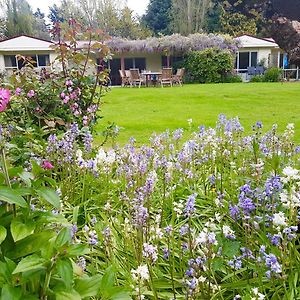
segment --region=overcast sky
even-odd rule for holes
[[[51,6],[56,3],[57,4],[61,1],[59,0],[27,0],[30,5],[32,6],[34,11],[38,8],[40,8],[42,12],[44,12],[47,16],[48,12],[48,7]],[[149,0],[127,0],[128,6],[137,14],[141,15],[144,13],[149,2]]]

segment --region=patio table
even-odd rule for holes
[[[141,74],[145,76],[146,80],[146,84],[147,88],[150,80],[151,82],[152,80],[151,78],[153,77],[157,77],[163,74],[161,73],[163,72],[154,72],[150,71],[148,72],[142,72]]]

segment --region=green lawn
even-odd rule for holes
[[[114,122],[122,128],[117,141],[122,145],[126,143],[130,137],[134,136],[139,144],[147,142],[152,132],[160,133],[168,128],[172,130],[179,128],[188,128],[187,120],[192,118],[195,129],[200,125],[214,126],[219,114],[223,113],[230,117],[240,116],[240,120],[246,131],[250,132],[252,124],[259,120],[263,122],[265,130],[270,129],[272,124],[277,123],[281,131],[289,123],[294,123],[296,130],[296,141],[300,143],[300,83],[238,83],[236,84],[223,84],[187,85],[183,87],[147,88],[113,88],[104,98],[101,114],[104,118],[100,122],[98,128],[99,132],[110,122]]]

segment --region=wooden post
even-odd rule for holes
[[[125,59],[123,55],[121,57],[121,70],[124,71],[125,71]]]
[[[171,67],[170,66],[170,56],[168,53],[167,58],[167,68]]]

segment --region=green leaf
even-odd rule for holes
[[[219,258],[215,258],[212,262],[212,270],[215,271],[219,271],[223,268],[224,264],[223,263],[223,259]]]
[[[16,268],[13,272],[12,274],[22,273],[24,272],[41,269],[44,269],[45,267],[44,265],[46,261],[42,258],[35,254],[34,255],[28,256],[22,259],[19,263]]]
[[[68,255],[71,256],[80,256],[85,255],[90,253],[90,249],[85,245],[81,244],[75,244],[77,245],[72,245],[67,248]]]
[[[65,227],[59,233],[55,241],[55,245],[58,249],[59,248],[68,243],[71,242],[71,232],[69,228]]]
[[[100,275],[96,275],[96,276],[76,280],[75,285],[75,289],[80,295],[83,298],[89,297],[96,296],[100,287],[100,283],[101,277]]]
[[[17,287],[10,286],[6,284],[6,285],[3,286],[1,295],[1,299],[10,300],[17,300],[21,299],[22,293],[22,292],[21,288]]]
[[[24,238],[30,235],[34,232],[35,227],[36,226],[32,223],[25,224],[20,221],[16,219],[13,219],[12,223],[11,221],[11,232],[13,239],[15,242]]]
[[[2,201],[6,202],[10,204],[15,204],[22,207],[27,207],[27,203],[26,202],[20,194],[15,191],[11,188],[7,187],[0,187],[0,201]]]
[[[57,193],[53,190],[49,188],[43,187],[40,188],[36,190],[36,191],[38,195],[52,205],[56,208],[59,209],[60,207],[60,199]]]
[[[0,244],[5,240],[7,233],[7,232],[6,228],[0,225]]]
[[[64,259],[66,260],[59,260],[57,263],[57,269],[58,273],[62,279],[67,289],[70,289],[72,284],[73,276],[73,267],[71,261],[68,259]]]
[[[31,180],[35,178],[34,177],[33,174],[29,172],[23,171],[22,173],[18,174],[19,176],[25,184],[29,187],[31,187]]]
[[[55,294],[56,298],[56,300],[82,300],[81,296],[76,291],[72,290],[71,292],[59,292]]]
[[[109,266],[105,271],[101,280],[100,286],[102,291],[103,289],[104,291],[114,286],[115,276],[115,270],[113,266]]]
[[[240,247],[240,242],[236,241],[225,241],[223,245],[222,251],[224,255],[230,257],[230,258],[233,257],[238,254]]]
[[[55,236],[55,232],[48,230],[50,231],[44,231],[40,233],[35,233],[17,242],[16,243],[14,249],[8,252],[7,256],[11,258],[16,258],[23,257],[25,256],[41,250],[42,248],[49,247],[48,241],[53,237]]]

